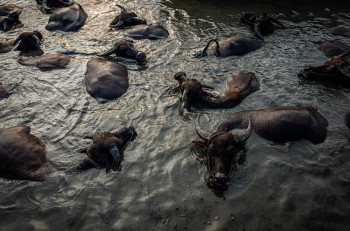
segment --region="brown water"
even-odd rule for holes
[[[161,40],[135,40],[135,46],[148,54],[149,60],[145,66],[124,62],[129,71],[130,88],[121,98],[100,105],[86,92],[83,80],[87,63],[94,55],[72,54],[72,61],[66,69],[42,72],[35,67],[22,66],[17,63],[18,52],[0,54],[0,80],[11,93],[10,98],[0,101],[0,118],[1,128],[23,124],[30,125],[34,134],[47,145],[47,157],[58,170],[65,170],[74,166],[84,157],[77,151],[91,142],[82,137],[97,131],[115,131],[126,125],[134,125],[139,135],[126,149],[121,171],[112,172],[106,175],[104,169],[97,168],[74,175],[55,176],[44,182],[0,179],[0,230],[256,230],[350,230],[350,147],[347,137],[349,133],[343,122],[343,117],[349,109],[350,89],[332,85],[300,81],[295,74],[306,65],[320,65],[329,59],[314,47],[318,43],[336,38],[350,45],[350,39],[326,35],[322,30],[339,24],[350,28],[350,3],[321,3],[317,1],[300,1],[298,5],[284,2],[272,3],[245,1],[241,3],[226,1],[199,1],[123,0],[117,2],[147,19],[149,24],[158,24],[169,30],[169,38]],[[265,140],[254,133],[249,139],[232,174],[229,189],[223,193],[214,191],[206,186],[206,157],[191,144],[192,139],[197,138],[193,123],[198,112],[202,113],[201,123],[208,130],[214,130],[218,124],[232,113],[237,111],[287,105],[296,106],[313,106],[329,120],[328,136],[324,143],[315,145],[306,140],[277,144]],[[122,32],[110,30],[107,25],[119,11],[112,0],[78,0],[89,16],[85,25],[77,32],[49,32],[44,29],[49,17],[38,10],[35,0],[2,0],[1,3],[12,3],[24,8],[20,18],[24,26],[7,32],[0,32],[0,37],[15,38],[22,32],[38,29],[44,36],[42,47],[46,54],[67,52],[96,53],[109,49],[116,40],[126,38]],[[176,72],[182,71],[206,84],[214,87],[216,92],[223,92],[226,78],[242,70],[254,72],[261,83],[261,90],[251,95],[235,108],[226,110],[206,110],[190,113],[182,111],[179,93],[175,90],[176,82],[172,77]],[[239,23],[239,14],[243,11],[266,11],[277,17],[288,29],[278,30],[266,39],[267,43],[263,48],[242,57],[218,58],[212,55],[202,59],[192,58],[211,38],[226,38],[235,34],[255,36],[248,27]]]

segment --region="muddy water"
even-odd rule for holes
[[[23,26],[7,32],[1,32],[0,37],[15,38],[20,32],[38,30],[45,36],[41,46],[46,54],[71,52],[72,61],[66,69],[42,72],[35,67],[22,66],[17,63],[17,51],[0,55],[0,80],[11,93],[10,98],[0,101],[0,118],[1,128],[23,124],[30,125],[34,134],[44,141],[47,147],[47,158],[60,171],[73,167],[84,157],[78,151],[91,141],[82,138],[95,131],[115,131],[126,125],[134,125],[139,136],[126,148],[121,170],[106,175],[104,169],[94,169],[74,175],[59,174],[44,182],[0,179],[0,225],[2,230],[166,230],[174,229],[201,230],[349,230],[350,210],[350,149],[347,137],[349,132],[343,123],[343,116],[349,109],[350,89],[338,86],[300,81],[295,74],[306,65],[320,65],[328,59],[315,48],[315,44],[332,39],[338,39],[350,45],[350,39],[325,35],[323,29],[340,24],[350,28],[350,8],[348,3],[326,3],[301,1],[297,4],[282,2],[277,3],[216,1],[170,0],[117,1],[122,5],[147,19],[148,23],[165,27],[170,33],[169,38],[161,40],[137,40],[134,45],[148,54],[149,60],[144,66],[122,61],[128,67],[130,87],[121,98],[101,105],[86,92],[83,81],[87,62],[97,53],[109,49],[116,40],[126,38],[122,32],[110,30],[107,25],[119,11],[112,0],[78,0],[89,16],[85,26],[77,32],[49,32],[44,29],[49,17],[38,10],[36,1],[4,0],[0,3],[13,3],[23,8],[21,19]],[[329,121],[328,136],[324,143],[316,145],[304,140],[278,144],[265,140],[253,133],[239,157],[226,192],[220,193],[208,188],[205,180],[207,176],[206,157],[190,143],[197,136],[194,129],[195,116],[200,112],[203,127],[211,131],[230,114],[237,111],[287,105],[316,107]],[[261,90],[251,95],[235,108],[226,110],[206,110],[189,113],[183,111],[173,75],[178,71],[185,71],[189,77],[194,77],[215,88],[216,93],[223,93],[226,77],[243,70],[254,72],[261,83]],[[276,31],[273,35],[266,37],[266,44],[263,48],[242,57],[218,58],[212,55],[202,59],[192,58],[210,38],[225,38],[235,34],[255,36],[248,27],[239,23],[239,14],[243,11],[266,11],[277,17],[288,29]]]

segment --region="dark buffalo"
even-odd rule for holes
[[[99,56],[108,56],[114,54],[127,58],[135,59],[136,61],[141,63],[145,61],[146,59],[146,54],[142,52],[135,49],[133,43],[133,41],[127,40],[120,40],[122,41],[117,41],[114,45],[114,47],[107,51],[103,53],[98,55]]]
[[[229,181],[229,175],[233,158],[236,152],[248,138],[253,130],[262,137],[271,141],[283,143],[290,141],[302,139],[306,139],[310,141],[314,144],[318,144],[323,142],[327,135],[327,130],[328,122],[317,110],[311,107],[281,107],[277,108],[273,108],[257,110],[251,110],[234,113],[219,125],[215,132],[211,133],[204,130],[199,123],[199,115],[197,118],[195,127],[197,133],[202,139],[193,141],[208,152],[209,160],[208,166],[211,177],[209,182],[211,186],[218,188],[225,188]],[[246,129],[246,131],[238,135],[228,132],[234,129]]]
[[[115,17],[111,23],[110,22],[110,27],[115,28],[124,28],[137,25],[143,24],[147,24],[146,20],[144,19],[137,18],[137,15],[133,12],[129,13],[123,6],[116,4],[120,9],[121,7],[121,13]]]
[[[2,163],[0,166],[0,176],[13,179],[44,180],[57,171],[54,168],[46,159],[46,155],[45,144],[38,138],[30,133],[30,126],[18,126],[15,127],[0,129],[0,162]],[[120,154],[131,139],[137,135],[133,127],[125,128],[114,134],[105,132],[94,136],[94,143],[87,148],[86,156],[77,167],[73,168],[69,172],[85,170],[91,168],[100,166],[105,167],[107,172],[120,162]]]
[[[73,4],[73,5],[55,10],[51,16],[50,15],[49,22],[45,28],[46,30],[51,31],[59,30],[67,32],[72,31],[76,31],[78,30],[84,25],[87,18],[87,15],[83,9],[79,4]]]
[[[5,38],[1,38],[0,41],[0,53],[6,53],[12,50],[13,41]]]
[[[309,80],[326,81],[332,82],[338,84],[344,84],[348,86],[350,85],[350,53],[339,57],[335,57],[328,61],[323,65],[316,67],[306,67],[303,71],[299,73],[299,76]]]
[[[71,61],[70,57],[64,54],[49,54],[43,55],[43,52],[40,47],[40,43],[43,37],[41,33],[37,31],[32,32],[27,32],[21,33],[14,43],[15,46],[19,42],[18,47],[14,50],[21,50],[18,62],[23,65],[32,65],[37,67],[41,70],[45,71],[62,68],[66,67]]]
[[[207,56],[207,52],[205,52],[209,49],[214,51],[214,55],[220,57],[237,56],[241,56],[247,54],[260,48],[265,44],[264,41],[263,41],[249,37],[237,35],[224,40],[219,40],[213,39],[209,41],[204,49],[200,55],[197,55],[197,57],[202,57]],[[214,46],[210,44],[214,42]]]
[[[185,107],[188,111],[192,111],[192,107],[199,108],[229,108],[233,107],[237,105],[241,102],[249,95],[254,92],[258,90],[260,86],[257,79],[253,73],[247,73],[241,72],[233,76],[229,77],[226,81],[226,91],[224,96],[217,98],[212,97],[210,94],[203,90],[203,88],[209,88],[201,84],[198,80],[194,79],[189,79],[184,72],[180,72],[174,75],[174,79],[179,81],[180,88],[182,95],[182,101]]]
[[[106,166],[106,173],[108,173],[111,169],[115,170],[120,165],[121,159],[121,155],[128,144],[131,141],[138,135],[133,127],[123,127],[119,132],[115,133],[105,132],[95,133],[92,138],[94,142],[81,152],[86,153],[86,159],[74,170],[83,170],[92,164],[96,166]]]
[[[15,24],[19,24],[20,23],[19,18],[20,13],[21,15],[22,9],[12,4],[9,4],[7,5],[0,6],[0,30],[6,31],[12,28]]]
[[[6,98],[8,95],[8,94],[4,87],[3,86],[3,85],[0,81],[0,99]]]
[[[263,36],[265,36],[273,33],[276,28],[276,24],[278,29],[279,28],[285,29],[285,27],[276,19],[270,16],[266,13],[249,13],[243,12],[241,13],[240,22],[248,24],[253,27],[256,34],[260,39],[264,40]]]
[[[85,75],[85,85],[88,93],[98,101],[98,102],[103,103],[109,100],[116,99],[122,95],[127,91],[129,85],[128,80],[128,73],[126,67],[120,64],[113,62],[100,58],[94,58],[87,63],[87,69]]]
[[[51,13],[55,10],[59,8],[71,6],[75,2],[72,0],[36,0],[39,5],[40,3],[42,11],[45,13]]]
[[[38,68],[43,71],[47,71],[55,69],[60,69],[64,68],[69,64],[71,60],[70,57],[64,54],[47,54],[45,55],[30,57],[20,56],[18,60],[19,63],[23,65],[27,65],[39,67]]]
[[[321,50],[326,56],[331,58],[335,56],[338,56],[350,53],[350,46],[342,42],[335,40],[331,40],[317,45],[317,49]]]
[[[326,30],[326,33],[332,34],[334,35],[338,35],[350,38],[350,29],[345,28],[340,26],[335,26],[337,27],[333,27]]]
[[[159,26],[145,25],[137,25],[135,26],[130,28],[125,31],[127,35],[128,36],[135,39],[152,39],[150,40],[157,39],[161,39],[166,38],[169,36],[169,32],[165,29]]]
[[[40,55],[44,53],[41,49],[40,46],[41,41],[43,38],[42,34],[38,31],[36,30],[37,31],[29,32],[24,32],[20,34],[14,42],[13,45],[14,46],[18,43],[20,44],[13,50],[18,51],[20,51],[20,56],[24,55],[29,56],[35,56]]]

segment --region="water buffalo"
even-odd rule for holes
[[[332,40],[320,44],[316,46],[317,48],[318,49],[322,51],[326,56],[332,58],[332,57],[341,55],[345,54],[350,53],[350,46],[342,42],[336,40]]]
[[[0,81],[0,99],[6,98],[8,95],[8,94],[4,87],[3,86],[3,85]]]
[[[22,10],[22,9],[12,4],[10,4],[6,5],[0,6],[0,30],[6,31],[10,29],[13,25],[21,23],[19,21],[19,15],[21,14]]]
[[[201,54],[197,55],[197,57],[202,57],[207,56],[207,52],[206,52],[208,48],[214,51],[214,55],[220,57],[237,56],[241,56],[256,50],[260,48],[265,44],[264,41],[263,41],[249,37],[237,35],[224,40],[219,40],[213,39],[208,42],[206,46],[203,50]],[[212,42],[215,42],[215,44],[211,45]]]
[[[30,57],[20,56],[18,60],[18,62],[22,65],[32,65],[37,67],[41,70],[44,71],[49,71],[49,70],[65,68],[70,62],[71,61],[70,57],[64,54],[45,54],[47,55],[43,55],[34,57]]]
[[[340,26],[336,26],[336,27],[329,28],[326,30],[326,34],[327,33],[335,35],[339,35],[350,38],[350,29],[345,28]]]
[[[323,65],[316,67],[308,67],[304,68],[304,70],[299,73],[299,76],[309,80],[327,81],[332,82],[338,84],[344,84],[349,86],[350,82],[350,54],[346,54],[338,57],[335,57],[328,61]]]
[[[93,97],[100,103],[104,103],[110,100],[116,99],[122,95],[127,91],[129,85],[128,80],[128,73],[126,67],[120,64],[113,62],[100,58],[94,58],[87,63],[87,69],[85,75],[85,85],[88,93]]]
[[[260,86],[258,81],[254,74],[250,72],[248,73],[241,72],[233,76],[229,77],[226,81],[226,90],[225,95],[218,98],[213,98],[210,94],[203,90],[203,88],[209,88],[206,86],[201,84],[198,80],[194,79],[189,79],[184,72],[180,72],[175,74],[174,79],[179,82],[180,88],[182,95],[182,100],[184,107],[189,111],[193,111],[192,107],[199,108],[229,108],[233,107],[237,105],[250,94],[258,90]]]
[[[128,36],[135,39],[152,39],[150,40],[157,39],[161,39],[166,38],[169,36],[169,32],[165,29],[159,26],[145,25],[137,25],[135,26],[130,28],[125,31],[127,36]]]
[[[14,50],[21,50],[20,55],[18,61],[21,65],[32,65],[37,66],[40,70],[45,71],[66,67],[71,61],[70,57],[64,54],[49,54],[43,55],[43,52],[40,47],[40,43],[43,37],[41,33],[37,31],[32,32],[27,32],[21,33],[14,43],[14,45],[19,42],[18,47]],[[25,57],[29,55],[31,57]]]
[[[36,0],[39,5],[40,3],[42,11],[45,13],[51,13],[55,10],[59,8],[71,6],[75,2],[72,0]]]
[[[13,41],[5,38],[1,38],[0,41],[0,53],[6,53],[12,50]]]
[[[24,179],[41,181],[46,179],[51,175],[53,175],[56,171],[52,165],[46,160],[45,144],[38,138],[30,133],[30,126],[18,126],[14,127],[0,129],[0,176],[2,177],[14,179]],[[74,168],[67,171],[71,172],[85,170],[91,168],[101,166],[106,167],[106,172],[110,171],[114,166],[120,164],[120,155],[130,140],[131,140],[137,135],[133,127],[121,129],[121,130],[115,134],[106,132],[94,135],[93,144],[86,149],[86,157]]]
[[[131,141],[138,135],[133,127],[125,127],[116,133],[104,132],[96,133],[92,136],[93,142],[92,144],[85,148],[82,152],[86,153],[86,159],[80,165],[75,168],[75,170],[82,170],[87,168],[92,164],[96,166],[106,166],[106,173],[108,173],[111,169],[115,170],[120,164],[121,160],[121,155],[128,144]]]
[[[18,51],[16,50],[20,51],[20,56],[25,55],[29,56],[33,56],[40,55],[44,53],[41,49],[40,46],[41,41],[43,38],[42,34],[39,31],[35,30],[37,31],[29,32],[24,32],[20,34],[14,42],[13,45],[14,46],[18,43],[20,44],[13,50]]]
[[[73,5],[55,10],[49,19],[49,22],[45,27],[46,30],[51,31],[59,30],[67,32],[72,31],[76,31],[78,30],[84,25],[87,18],[87,15],[83,9],[80,5],[75,3]]]
[[[279,29],[280,28],[285,29],[285,27],[276,19],[270,16],[266,13],[249,13],[243,12],[241,13],[240,22],[248,24],[254,28],[256,34],[260,39],[264,40],[263,35],[268,35],[273,33],[276,28],[276,23]]]
[[[213,133],[205,131],[201,126],[199,122],[199,115],[197,118],[195,126],[197,134],[202,138],[193,142],[198,145],[208,152],[209,160],[208,166],[211,177],[209,182],[212,187],[225,188],[228,183],[232,160],[236,150],[247,140],[253,130],[262,137],[271,141],[282,143],[295,140],[306,139],[310,141],[314,144],[318,144],[324,141],[327,135],[327,130],[328,122],[315,108],[309,107],[279,107],[257,110],[251,110],[238,112],[234,113],[221,123]],[[230,133],[232,129],[247,129],[239,135]]]
[[[146,59],[146,54],[135,49],[133,43],[133,41],[127,40],[120,40],[122,41],[117,41],[114,45],[114,47],[107,51],[103,53],[98,55],[99,56],[108,56],[112,54],[116,54],[116,55],[128,58],[135,59],[136,61],[141,63],[145,61]]]
[[[123,28],[138,25],[143,24],[147,24],[146,20],[144,19],[137,18],[137,16],[134,12],[128,13],[126,9],[122,6],[117,4],[115,5],[121,8],[121,13],[115,17],[111,23],[110,22],[110,27],[115,28]]]

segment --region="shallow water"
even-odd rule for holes
[[[125,150],[121,171],[112,172],[106,175],[104,169],[96,168],[74,175],[61,174],[42,182],[0,179],[0,225],[2,230],[166,230],[174,229],[201,230],[350,230],[350,147],[347,137],[349,133],[343,122],[343,117],[349,110],[350,89],[332,85],[300,81],[296,74],[306,65],[320,65],[329,59],[314,47],[318,43],[336,38],[350,45],[350,39],[325,34],[323,29],[340,24],[350,28],[350,6],[335,2],[331,4],[308,1],[297,4],[252,2],[236,3],[221,1],[168,0],[117,1],[122,5],[148,20],[149,24],[161,25],[171,32],[169,38],[161,40],[136,40],[134,46],[148,54],[149,59],[145,67],[124,61],[129,71],[129,89],[121,98],[101,105],[86,92],[83,80],[87,62],[95,56],[89,54],[102,52],[111,47],[117,39],[127,38],[122,32],[110,30],[107,25],[120,10],[112,0],[78,0],[89,16],[85,25],[77,32],[49,32],[44,29],[49,17],[38,10],[36,1],[4,0],[24,8],[20,18],[24,26],[7,32],[0,32],[1,37],[16,38],[20,32],[38,30],[45,36],[41,46],[46,54],[76,51],[66,69],[42,72],[35,67],[22,66],[17,63],[18,52],[0,54],[0,80],[11,93],[10,98],[0,101],[0,118],[1,128],[23,124],[30,125],[33,133],[46,143],[48,160],[60,171],[73,167],[84,157],[78,151],[91,142],[82,137],[97,131],[116,131],[126,125],[135,125],[138,136]],[[314,106],[329,121],[328,136],[324,143],[315,145],[305,140],[290,142],[283,145],[270,142],[253,133],[249,139],[232,174],[228,190],[223,193],[216,192],[206,186],[206,158],[190,142],[197,137],[194,127],[194,122],[198,112],[202,113],[201,122],[204,128],[213,131],[219,123],[232,113],[237,111],[287,105],[294,106]],[[228,110],[198,110],[194,113],[183,112],[173,76],[177,71],[185,71],[187,75],[215,88],[215,93],[223,92],[226,78],[242,70],[254,72],[261,83],[261,90],[247,97],[240,105]],[[266,37],[266,44],[263,48],[242,57],[218,58],[212,55],[201,59],[192,58],[212,38],[226,38],[235,34],[255,36],[248,27],[239,23],[239,14],[243,11],[266,11],[277,17],[289,29],[276,31],[273,35]]]

